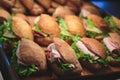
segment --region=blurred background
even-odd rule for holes
[[[102,9],[106,12],[108,12],[108,13],[117,17],[120,18],[120,6],[119,8],[120,4],[120,0],[90,0],[91,2]]]

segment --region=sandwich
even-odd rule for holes
[[[97,8],[89,3],[85,2],[83,2],[83,4],[80,8],[81,11],[79,15],[80,17],[84,16],[82,17],[89,17],[90,14],[100,15],[100,13],[98,9],[99,8]]]
[[[83,24],[86,30],[86,33],[87,37],[98,39],[102,39],[104,37],[109,35],[107,33],[109,32],[109,28],[107,24],[103,18],[97,15],[93,14],[92,14],[90,15],[88,16],[90,17],[86,17],[82,16]]]
[[[0,4],[6,8],[10,8],[14,7],[15,3],[15,0],[0,0]]]
[[[106,46],[106,50],[108,55],[110,59],[110,65],[120,67],[120,35],[119,35],[116,33],[109,33],[109,36],[104,38],[103,41],[104,45]]]
[[[20,17],[15,16],[13,17],[12,18],[12,23],[11,28],[14,33],[17,37],[21,39],[22,38],[27,38],[31,40],[34,40],[32,29],[32,28],[24,19]]]
[[[60,35],[60,30],[58,25],[54,18],[46,14],[41,14],[41,16],[36,18],[34,27],[33,28],[34,33],[35,41],[36,42],[39,44],[44,46],[48,46],[49,44],[53,42],[53,38],[55,37],[59,37]]]
[[[4,9],[0,8],[0,26],[5,22],[3,21],[7,21],[10,16],[9,12],[8,12]]]
[[[46,54],[47,59],[54,73],[61,78],[68,79],[68,78],[70,79],[75,77],[76,76],[80,76],[82,69],[82,68],[78,60],[76,55],[75,54],[74,50],[67,44],[69,43],[67,43],[63,40],[59,38],[54,38],[53,43],[52,43],[48,46],[48,50]]]
[[[120,34],[120,20],[117,18],[113,16],[108,16],[104,17],[104,19],[109,27],[111,31],[111,32],[115,32],[119,34]]]
[[[61,6],[58,6],[54,11],[54,12],[52,16],[56,18],[64,18],[65,15],[74,15],[74,14],[69,8],[64,6],[65,7]]]
[[[44,50],[37,44],[31,40],[23,38],[21,40],[16,42],[15,46],[12,52],[12,55],[11,62],[16,71],[19,76],[27,76],[37,73],[45,72],[47,70],[47,66],[45,54]]]
[[[85,36],[85,30],[82,23],[82,20],[78,17],[74,15],[65,15],[64,18],[58,18],[58,20],[57,20],[59,25],[60,31],[60,38],[67,41],[71,40],[72,37],[78,35],[82,37]]]
[[[81,38],[75,41],[71,46],[75,51],[78,58],[82,66],[83,67],[84,67],[89,70],[93,72],[97,71],[107,66],[108,65],[108,61],[106,57],[107,57],[107,55],[105,51],[105,47],[97,40],[92,38],[82,37],[84,38]]]

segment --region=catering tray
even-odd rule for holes
[[[22,77],[18,76],[15,70],[14,69],[14,68],[10,62],[10,60],[9,55],[6,54],[2,47],[2,43],[0,46],[0,68],[2,72],[3,76],[5,80],[61,80],[61,78],[56,76],[54,73],[50,72],[47,73],[49,74],[43,75],[45,74],[40,75],[42,74],[37,75],[39,74],[35,75],[37,74],[27,77]],[[114,67],[110,66],[106,68],[96,72],[91,72],[84,68],[83,69],[83,70],[80,76],[78,77],[73,78],[72,80],[113,80],[119,78],[120,78],[120,67]],[[109,16],[110,16],[110,14],[105,12],[105,11],[97,7],[102,17]],[[64,78],[64,80],[68,80],[67,79],[71,80],[71,78]]]

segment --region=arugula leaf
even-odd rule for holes
[[[102,38],[109,35],[108,34],[108,33],[105,32],[100,30],[101,29],[98,29],[92,21],[91,19],[87,19],[85,20],[88,26],[87,26],[86,30],[86,34],[88,37],[95,38]]]
[[[81,36],[79,35],[75,35],[77,36],[73,36],[72,39],[75,43],[76,42],[80,40]]]
[[[36,72],[37,70],[35,67],[35,65],[27,66],[23,66],[18,64],[17,61],[16,51],[18,47],[19,41],[15,42],[14,41],[14,45],[15,45],[13,50],[12,53],[11,62],[17,72],[20,76],[27,76],[31,75],[31,74]]]
[[[91,19],[87,19],[86,21],[88,26],[87,26],[86,30],[89,31],[97,33],[102,33],[102,31],[96,27],[94,23],[93,23]]]
[[[35,30],[37,32],[41,33],[43,31],[39,28],[38,23],[37,23],[35,24],[34,25],[33,30]]]
[[[9,21],[4,21],[3,25],[0,26],[0,43],[2,43],[10,41],[10,38],[16,38],[16,37],[13,32],[11,27],[12,25],[12,14],[9,19],[7,20]]]
[[[114,16],[106,16],[104,19],[109,27],[109,28],[115,32],[119,33],[120,35],[120,32],[116,23],[114,22],[113,17]]]
[[[38,23],[35,23],[33,28],[32,29],[32,30],[37,32],[45,37],[46,37],[50,36],[46,34],[39,28]]]
[[[63,72],[66,71],[70,70],[71,68],[70,69],[70,64],[69,63],[65,63],[61,61],[62,62],[56,62],[55,60],[54,64],[60,68]]]
[[[120,57],[118,56],[119,57],[115,57],[115,60],[118,62],[120,62]]]
[[[69,64],[67,63],[63,63],[65,64],[61,64],[61,67],[62,71],[66,71],[70,70]]]
[[[87,30],[86,33],[87,36],[91,38],[101,38],[109,36],[108,33],[104,32],[99,34],[99,33],[92,32]]]
[[[73,35],[68,31],[67,25],[64,19],[60,18],[57,20],[57,21],[59,25],[60,29],[60,35],[61,39],[66,40],[70,40]]]

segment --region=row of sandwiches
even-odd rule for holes
[[[53,15],[52,16],[47,14],[41,14],[40,16],[34,17],[26,16],[22,14],[16,14],[12,16],[5,22],[1,23],[0,29],[2,33],[2,35],[0,32],[1,39],[0,43],[3,43],[3,46],[6,42],[8,44],[11,44],[6,47],[8,47],[12,45],[12,54],[11,62],[20,76],[24,76],[29,75],[35,72],[40,72],[49,70],[48,69],[49,66],[55,74],[60,77],[69,76],[73,77],[77,75],[80,76],[82,71],[83,71],[83,67],[93,72],[107,67],[111,65],[115,67],[120,67],[120,28],[119,23],[120,25],[120,20],[112,16],[107,16],[103,19],[100,15],[96,8],[87,4],[87,6],[83,6],[83,8],[81,8],[81,11],[79,16],[74,15],[70,10],[64,7],[60,6],[59,6],[57,11],[53,13]],[[66,10],[66,12],[65,12],[61,10]]]

